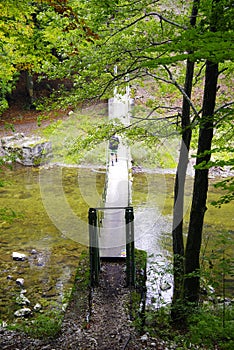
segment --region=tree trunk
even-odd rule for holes
[[[190,144],[192,132],[190,125],[190,105],[187,99],[183,96],[182,117],[181,125],[182,127],[182,135],[181,146],[175,181],[174,190],[173,226],[172,232],[173,244],[173,264],[174,286],[171,313],[172,320],[176,321],[181,318],[180,315],[180,305],[182,300],[183,290],[184,268],[184,253],[183,230],[183,219],[184,211],[183,213],[184,201],[184,191]],[[187,60],[185,84],[184,85],[184,90],[189,98],[191,98],[193,76],[194,74],[194,62]],[[190,22],[191,25],[195,27],[199,4],[200,0],[194,0]]]
[[[199,271],[200,267],[199,260],[202,237],[203,222],[206,209],[206,203],[208,188],[208,169],[196,169],[195,174],[192,203],[188,233],[185,256],[185,269],[184,292],[184,297],[186,301],[197,304],[199,300],[200,280]],[[207,61],[206,66],[204,93],[203,102],[202,117],[200,123],[200,127],[196,165],[203,163],[205,166],[210,159],[210,153],[213,135],[213,117],[215,105],[218,74],[218,64]]]
[[[184,97],[183,101],[182,118],[182,138],[180,152],[175,181],[174,190],[173,226],[172,236],[173,240],[173,264],[174,286],[172,303],[171,312],[171,316],[173,321],[180,319],[180,305],[182,298],[184,271],[184,253],[183,230],[183,219],[184,211],[183,213],[184,201],[184,190],[186,174],[188,162],[188,157],[192,132],[190,126],[190,107],[188,102]],[[191,95],[192,84],[194,68],[194,62],[187,61],[185,89],[186,94],[190,97]]]
[[[27,71],[25,71],[26,77],[26,90],[28,95],[29,101],[30,108],[33,104],[34,100],[34,87],[33,78],[31,74]]]

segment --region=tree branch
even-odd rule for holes
[[[180,25],[180,24],[170,20],[170,19],[167,18],[163,16],[159,13],[155,12],[151,12],[145,15],[149,17],[152,16],[157,16],[160,20],[161,21],[167,22],[168,23],[172,25],[185,30],[189,29],[185,26]]]
[[[234,104],[234,101],[227,103],[221,106],[217,109],[214,111],[214,114],[218,113],[219,111],[229,106]]]
[[[199,70],[195,77],[195,80],[194,85],[196,85],[198,81],[198,77],[199,78],[201,74],[203,69],[204,69],[206,64],[204,63],[200,69]]]
[[[178,89],[181,93],[186,99],[191,107],[195,115],[195,117],[200,118],[199,114],[196,109],[194,105],[191,100],[185,92],[183,88],[179,85],[173,77],[173,76],[169,69],[165,66],[164,67],[168,73],[170,78],[170,80],[157,76],[147,71],[146,70],[146,74],[154,78],[155,79],[162,81],[166,83],[171,84],[178,88]]]
[[[170,70],[167,66],[164,65],[163,67],[167,72],[168,73],[171,80],[171,83],[180,91],[183,96],[187,101],[191,107],[195,115],[199,120],[200,117],[198,111],[197,112],[196,108],[193,103],[189,97],[186,93],[185,91],[178,83],[174,78]]]
[[[127,29],[128,29],[133,26],[137,23],[148,17],[150,17],[155,16],[159,18],[160,22],[164,21],[176,27],[186,30],[188,29],[187,27],[180,25],[180,24],[170,20],[159,13],[157,12],[148,12],[150,13],[146,13],[142,16],[138,18],[137,19],[121,28],[109,36],[105,42],[104,41],[104,45],[112,38],[116,35]]]

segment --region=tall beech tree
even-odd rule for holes
[[[206,167],[210,159],[214,126],[214,115],[216,99],[218,75],[218,64],[217,60],[206,60],[205,82],[203,95],[202,116],[199,122],[199,134],[197,154],[192,203],[186,247],[185,256],[185,269],[184,292],[185,301],[191,302],[197,304],[199,300],[200,286],[200,261],[199,263],[204,218],[206,207],[208,188],[208,175],[209,169]],[[213,0],[212,4],[210,20],[210,31],[216,32],[220,25],[220,20],[223,16],[223,5],[220,0]],[[203,168],[198,168],[201,163]]]
[[[171,314],[173,320],[177,320],[180,318],[181,308],[180,304],[183,297],[184,266],[184,247],[183,232],[184,200],[184,193],[186,174],[189,158],[190,145],[192,134],[192,129],[190,117],[190,104],[187,98],[183,97],[183,101],[181,119],[181,130],[182,135],[179,158],[177,168],[174,189],[173,225],[172,228],[173,250],[173,269],[174,281]],[[187,58],[186,67],[186,73],[185,77],[184,90],[189,99],[191,99],[192,88],[194,72],[194,64],[196,63]],[[196,21],[200,0],[194,0],[192,10],[190,21],[190,24],[193,28],[196,24]]]
[[[198,146],[196,165],[198,167],[201,163],[204,167],[204,169],[196,168],[195,173],[192,204],[189,225],[185,255],[185,269],[184,292],[184,296],[186,301],[192,302],[197,304],[199,300],[200,286],[200,276],[199,272],[200,268],[200,264],[199,260],[202,238],[202,233],[206,204],[208,189],[208,174],[209,170],[206,166],[210,159],[213,134],[214,113],[217,87],[218,73],[218,63],[207,61],[206,64],[205,83],[203,99],[202,116],[200,122]]]

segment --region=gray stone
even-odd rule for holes
[[[26,260],[26,255],[18,252],[13,252],[12,255],[13,260],[22,261]]]
[[[22,287],[24,284],[24,279],[22,278],[17,278],[16,280],[16,284]]]
[[[37,311],[41,310],[42,307],[40,303],[36,303],[34,307],[34,310]]]
[[[171,289],[171,285],[166,281],[165,281],[161,284],[160,288],[163,292],[164,291]]]
[[[16,298],[16,303],[20,305],[30,305],[30,302],[28,298],[23,295],[25,294],[19,294],[21,295]]]
[[[30,308],[23,308],[18,310],[13,314],[17,317],[25,317],[30,316],[32,312]]]
[[[143,335],[142,335],[140,339],[141,339],[142,342],[147,342],[148,338],[148,336],[149,335],[145,334]]]
[[[46,162],[52,155],[52,144],[48,141],[37,136],[27,137],[22,134],[16,134],[12,136],[5,137],[1,139],[2,150],[4,155],[14,157],[16,161],[26,166],[37,166]]]
[[[26,294],[27,292],[27,290],[26,289],[22,289],[20,292],[20,294]]]

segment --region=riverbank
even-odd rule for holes
[[[102,262],[101,267],[99,286],[91,290],[88,284],[88,271],[89,267],[87,254],[79,263],[79,264],[72,294],[64,315],[60,330],[54,337],[39,339],[36,337],[31,337],[22,332],[10,331],[3,327],[0,327],[0,348],[6,350],[48,350],[80,349],[87,350],[96,349],[103,350],[107,350],[111,349],[116,350],[132,349],[137,350],[156,349],[160,350],[171,349],[176,349],[176,346],[170,346],[161,340],[151,337],[147,334],[141,334],[135,329],[133,319],[137,312],[136,295],[133,302],[133,296],[136,292],[126,287],[125,272],[125,262]],[[46,330],[46,323],[44,327]]]

